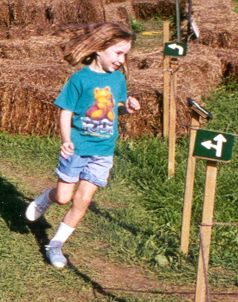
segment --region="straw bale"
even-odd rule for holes
[[[13,133],[48,135],[54,134],[58,132],[57,126],[54,121],[58,119],[58,113],[52,104],[52,100],[55,95],[54,91],[43,87],[27,85],[16,85],[16,83],[6,83],[0,80],[0,104],[1,108],[0,115],[0,129]]]
[[[28,39],[10,39],[0,40],[0,58],[5,59],[13,59],[11,60],[20,59],[30,59],[39,61],[48,62],[54,60],[58,61],[63,58],[62,51],[60,46],[61,38],[54,36],[33,36]]]
[[[0,39],[3,38],[7,38],[7,34],[10,23],[9,10],[7,1],[1,1],[0,4]]]
[[[238,78],[238,58],[237,53],[238,53],[237,49],[218,49],[216,51],[218,58],[220,58],[222,66],[222,68],[223,76],[226,78],[233,78],[237,80]]]
[[[105,4],[118,3],[127,2],[129,1],[121,0],[105,0]]]
[[[168,17],[175,16],[176,12],[176,1],[172,0],[132,0],[134,10],[137,18],[148,19],[149,19],[157,15],[164,17]],[[180,11],[183,12],[185,9],[186,4],[186,0],[181,0],[179,3],[180,7]]]
[[[135,18],[135,15],[134,10],[132,5],[132,1],[124,0],[103,0],[102,3],[102,7],[104,12],[105,20],[106,21],[120,21],[125,23],[129,23],[130,20]]]
[[[79,23],[103,21],[105,19],[99,2],[94,0],[44,0],[37,2],[34,0],[12,0],[8,3],[12,13],[12,20],[9,32],[10,37],[19,37],[23,38],[34,35],[40,35],[51,32],[54,28],[60,24]]]
[[[136,50],[131,53],[129,64],[130,74],[128,81],[128,94],[139,99],[141,106],[141,111],[129,116],[128,115],[120,117],[119,122],[121,136],[138,137],[142,135],[158,135],[161,131],[162,94],[163,75],[162,70],[162,58],[163,56],[161,51],[157,51],[150,53],[138,53]]]
[[[67,0],[44,0],[40,1],[26,0],[10,0],[0,2],[0,29],[4,29],[0,36],[0,107],[0,129],[16,133],[33,133],[41,135],[51,134],[58,134],[58,111],[52,103],[68,77],[75,69],[62,60],[63,56],[60,46],[63,38],[50,35],[58,26],[65,24],[115,20],[128,22],[130,18],[134,16],[146,19],[157,14],[163,15],[175,13],[175,1],[151,0],[135,0],[131,1],[115,0]],[[190,41],[187,56],[178,58],[177,67],[173,63],[172,70],[177,69],[177,135],[181,135],[187,130],[186,126],[190,123],[190,114],[187,104],[187,98],[192,97],[198,101],[207,96],[220,84],[225,75],[238,75],[237,52],[238,33],[237,18],[231,11],[230,2],[223,0],[216,2],[209,0],[194,0],[194,15],[201,33],[201,38],[196,41]],[[128,81],[129,95],[137,97],[140,101],[142,110],[134,115],[120,117],[119,124],[122,136],[138,137],[146,134],[161,135],[162,129],[163,83],[163,51],[162,46],[154,48],[149,46],[142,50],[134,49],[130,54],[130,76]],[[186,1],[180,1],[181,6]]]
[[[223,77],[221,60],[217,57],[216,50],[207,47],[203,45],[195,44],[190,44],[188,54],[186,57],[179,59],[178,77],[177,92],[180,98],[184,99],[188,95],[192,97],[204,98],[208,96],[221,82]]]
[[[35,63],[33,64],[31,60],[22,62],[4,59],[0,64],[2,68],[1,79],[0,129],[4,130],[29,133],[48,134],[57,133],[57,126],[58,120],[56,117],[55,109],[52,105],[54,99],[66,80],[67,76],[73,72],[73,69],[68,65],[53,63]],[[133,95],[139,99],[143,110],[131,116],[124,116],[120,118],[120,129],[122,136],[138,137],[145,134],[160,135],[162,126],[163,74],[163,65],[162,67],[163,54],[162,47],[160,50],[149,53],[140,53],[134,50],[130,56],[130,76],[128,81],[129,95]],[[192,45],[188,54],[185,58],[179,59],[177,78],[177,134],[181,135],[187,130],[184,126],[189,124],[189,113],[186,103],[187,97],[192,97],[199,101],[202,97],[206,96],[218,85],[222,78],[222,65],[219,58],[205,46],[201,45]],[[16,116],[17,126],[13,125],[10,117],[16,114],[15,105],[19,108]],[[30,112],[29,119],[25,117],[27,105],[27,112]],[[48,117],[52,117],[51,122],[48,122]]]
[[[221,60],[217,56],[215,50],[207,47],[203,45],[195,44],[191,44],[189,47],[189,52],[187,56],[179,60],[179,64],[177,74],[177,105],[178,109],[177,122],[178,131],[182,134],[184,130],[185,131],[189,121],[189,112],[187,106],[187,98],[190,97],[194,99],[199,103],[201,103],[201,100],[210,95],[222,81],[223,77],[223,72]]]
[[[23,60],[19,62],[18,60],[6,60],[0,60],[1,67],[0,72],[0,129],[15,133],[33,133],[43,135],[50,135],[58,132],[58,115],[57,117],[58,112],[53,104],[53,102],[66,80],[68,75],[72,73],[72,69],[68,67],[68,64],[50,63],[42,63],[38,64],[28,60]]]
[[[142,110],[133,116],[125,116],[120,119],[120,124],[122,135],[136,137],[146,134],[161,135],[162,126],[163,92],[163,49],[151,53],[139,53],[133,52],[130,62],[130,77],[128,82],[129,86],[129,93],[137,97],[140,101]],[[221,82],[223,77],[223,72],[221,60],[216,56],[216,51],[203,45],[190,44],[188,55],[177,59],[177,65],[171,63],[171,71],[173,74],[176,70],[177,85],[176,83],[176,106],[177,108],[176,129],[178,136],[182,135],[187,132],[190,121],[190,112],[186,102],[188,97],[194,98],[199,104],[203,98],[208,96]]]
[[[238,15],[233,11],[232,2],[229,0],[221,0],[217,1],[211,0],[194,0],[193,3],[193,14],[200,31],[200,35],[199,42],[212,47],[229,48],[237,48],[238,36]]]

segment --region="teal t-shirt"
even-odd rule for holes
[[[106,156],[113,155],[116,141],[118,134],[118,103],[120,102],[125,103],[127,96],[126,81],[124,75],[119,71],[115,71],[111,73],[99,73],[92,71],[87,65],[80,70],[72,75],[55,101],[55,105],[63,109],[73,112],[71,135],[71,139],[74,144],[76,154],[83,156]]]

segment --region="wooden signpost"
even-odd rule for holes
[[[168,121],[169,113],[169,107],[170,87],[170,58],[169,56],[165,56],[163,62],[163,70],[164,74],[163,78],[164,82],[163,103],[163,137],[166,138],[168,137],[169,127],[169,119]],[[168,21],[164,21],[163,26],[163,43],[165,46],[165,43],[169,41],[170,37],[170,22]]]
[[[168,146],[169,150],[168,155],[168,177],[170,177],[174,176],[175,172],[176,156],[176,113],[177,115],[176,108],[176,98],[177,92],[176,94],[177,80],[177,76],[176,71],[171,74],[170,91],[169,113],[169,129]],[[177,59],[173,59],[172,61],[171,59],[171,69],[175,70],[176,68],[177,70],[178,63]]]
[[[211,238],[213,222],[213,217],[215,198],[217,171],[217,162],[219,161],[228,162],[231,158],[234,141],[234,137],[232,134],[222,133],[200,129],[197,132],[193,155],[199,158],[207,159],[207,167],[205,188],[202,221],[200,229],[200,243],[197,278],[196,287],[195,302],[205,302],[208,295],[209,297],[208,286],[207,272],[208,270],[209,258]]]
[[[195,100],[188,98],[188,104],[191,109],[191,118],[190,135],[189,152],[188,156],[186,177],[184,198],[183,215],[182,220],[181,241],[181,245],[180,247],[182,252],[186,255],[188,254],[189,242],[190,226],[191,222],[192,202],[194,185],[196,162],[196,157],[193,156],[193,152],[195,143],[196,132],[200,127],[200,122],[201,118],[208,120],[212,118],[212,114],[203,107],[198,104]]]
[[[180,1],[176,0],[176,18],[177,38],[176,42],[174,41],[169,41],[170,35],[169,28],[170,24],[168,20],[163,23],[163,31],[164,37],[163,41],[164,47],[164,86],[163,109],[163,137],[169,139],[169,145],[168,168],[168,177],[174,176],[175,172],[175,160],[176,138],[176,81],[176,75],[178,62],[176,57],[184,57],[187,53],[187,45],[181,41],[180,32],[180,19],[179,2]],[[172,61],[171,57],[175,57]]]

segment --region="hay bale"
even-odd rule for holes
[[[9,13],[9,9],[8,4],[6,1],[1,1],[0,4],[0,35],[0,39],[3,39],[8,38],[8,29],[10,25],[11,21]]]
[[[11,133],[50,135],[58,133],[58,128],[55,122],[51,122],[58,119],[58,113],[52,104],[52,100],[55,95],[54,91],[44,87],[25,85],[16,85],[16,83],[7,83],[0,80],[0,104],[1,108],[0,117],[0,127],[1,131],[7,131]]]
[[[224,78],[232,78],[237,79],[238,77],[238,64],[237,49],[218,49],[217,51],[216,49],[217,56],[221,61],[222,66],[222,70]]]
[[[121,132],[123,136],[139,137],[143,134],[161,135],[162,128],[163,94],[163,49],[160,47],[160,51],[156,51],[152,53],[138,53],[134,51],[131,56],[130,67],[129,91],[130,95],[136,96],[140,101],[142,110],[134,116],[125,116],[120,119],[120,123]],[[176,130],[178,137],[187,132],[190,121],[190,112],[187,103],[187,97],[195,98],[200,104],[202,99],[208,96],[221,82],[223,78],[223,72],[221,60],[216,56],[216,51],[203,45],[190,44],[188,55],[185,57],[178,58],[178,66],[170,65],[173,71],[178,68],[177,72],[176,99],[177,116],[176,123]]]
[[[0,61],[2,68],[1,76],[0,109],[0,129],[18,133],[54,134],[58,132],[57,128],[58,120],[56,113],[56,109],[52,104],[67,78],[74,70],[68,64],[46,63],[34,63],[30,60],[25,60],[21,62],[7,59]],[[161,47],[160,50],[149,53],[138,53],[135,49],[130,56],[130,77],[128,81],[129,94],[138,98],[141,104],[142,110],[134,115],[120,117],[120,129],[122,136],[138,137],[142,135],[160,135],[162,128],[163,88],[163,51]],[[189,96],[199,101],[206,96],[218,85],[222,78],[222,65],[219,58],[208,47],[201,45],[192,45],[189,53],[186,58],[179,59],[177,79],[177,135],[181,135],[187,130],[185,126],[189,124],[190,115],[188,110],[186,101]],[[16,121],[12,121],[13,116]]]
[[[0,8],[3,13],[0,17],[0,27],[5,31],[0,35],[8,40],[0,40],[0,129],[15,133],[24,133],[44,135],[58,134],[58,111],[52,103],[68,77],[75,69],[62,60],[60,45],[64,38],[50,35],[61,24],[80,23],[95,21],[112,20],[128,22],[131,16],[135,16],[134,7],[137,17],[146,18],[158,14],[166,16],[175,13],[175,1],[151,0],[136,0],[132,1],[114,0],[81,0],[43,0],[37,3],[32,0],[9,0],[0,4]],[[238,38],[237,29],[237,18],[231,12],[226,0],[219,0],[218,4],[210,0],[194,1],[194,14],[201,33],[200,41],[190,41],[187,56],[178,59],[177,86],[177,135],[181,135],[187,131],[186,127],[190,122],[190,114],[186,101],[189,96],[199,101],[207,96],[220,84],[224,75],[237,75],[237,42]],[[161,135],[162,129],[163,85],[163,52],[162,45],[156,42],[156,48],[148,46],[139,50],[134,49],[130,55],[130,66],[131,74],[128,82],[129,94],[138,98],[141,103],[142,110],[134,115],[120,117],[119,124],[122,136],[138,137],[146,134]],[[231,25],[225,26],[225,12]],[[180,5],[184,5],[185,1],[180,1]],[[228,51],[223,47],[232,47]],[[18,39],[8,39],[13,37]],[[219,12],[217,17],[217,8]]]
[[[38,61],[47,62],[51,62],[55,60],[59,62],[63,57],[61,47],[60,48],[61,39],[60,37],[52,36],[34,36],[27,39],[10,39],[0,40],[0,58],[5,59],[17,60],[18,59],[30,59]]]
[[[167,17],[175,16],[176,14],[176,1],[172,0],[133,0],[132,2],[136,17],[137,18],[146,19],[144,20],[160,15],[158,16],[169,18]],[[179,2],[180,8],[180,13],[184,12],[186,5],[186,0],[182,0]]]
[[[34,0],[13,0],[9,2],[9,7],[12,17],[12,21],[9,30],[9,36],[12,38],[16,37],[23,38],[35,35],[41,35],[52,32],[54,28],[61,24],[95,22],[104,20],[103,12],[99,7],[100,4],[94,0],[52,0],[44,0],[36,3]]]
[[[107,21],[120,21],[128,24],[129,23],[131,19],[135,18],[134,8],[133,10],[132,2],[127,0],[103,0],[101,2],[102,4],[102,8],[104,12],[104,20]]]
[[[198,0],[193,2],[193,14],[200,31],[200,35],[199,42],[206,45],[211,47],[224,48],[237,48],[238,36],[238,15],[233,10],[232,3],[231,1],[223,0],[216,1],[210,0]]]
[[[140,101],[141,107],[140,112],[130,115],[120,117],[119,122],[121,136],[124,137],[128,136],[133,137],[139,137],[142,135],[156,135],[161,134],[161,123],[162,101],[163,76],[161,63],[163,57],[162,52],[142,53],[138,53],[135,49],[131,54],[129,63],[130,75],[128,82],[128,94],[135,97]]]
[[[53,63],[34,63],[30,60],[14,61],[15,60],[0,60],[1,69],[0,76],[0,129],[13,133],[23,133],[45,135],[50,135],[58,133],[58,110],[53,106],[53,102],[67,79],[67,76],[72,73],[72,69],[65,64]]]

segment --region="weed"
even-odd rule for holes
[[[143,31],[144,29],[144,25],[142,24],[143,23],[135,19],[133,19],[130,21],[130,25],[132,29],[135,33],[139,33]]]

